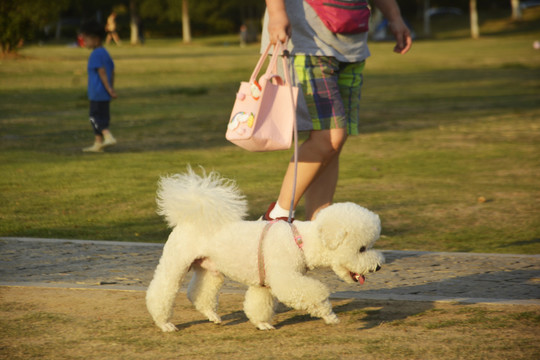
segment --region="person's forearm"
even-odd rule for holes
[[[285,0],[266,0],[267,9],[269,18],[268,29],[269,37],[272,44],[279,42],[285,42],[287,38],[291,36],[291,27],[289,19],[286,11]]]
[[[106,71],[104,68],[99,68],[98,70],[98,74],[107,92],[110,94],[113,92],[113,85],[109,83],[109,82]]]
[[[266,4],[269,15],[269,16],[273,16],[280,13],[286,12],[285,1],[283,0],[266,0]]]

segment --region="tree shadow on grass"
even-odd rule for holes
[[[511,114],[518,108],[524,111],[537,109],[537,99],[529,84],[519,80],[532,78],[540,70],[533,63],[516,61],[511,63],[501,63],[498,68],[474,69],[453,69],[422,71],[407,73],[369,73],[371,87],[366,92],[366,98],[362,103],[361,133],[373,133],[391,131],[404,131],[437,127],[444,124],[455,123],[457,119],[474,120],[477,112]],[[109,151],[113,153],[214,148],[228,144],[224,136],[238,82],[222,81],[213,85],[136,87],[124,89],[122,98],[111,106],[112,120],[111,129],[118,139],[118,145]],[[12,94],[1,90],[0,95],[6,98],[0,109],[0,123],[4,128],[0,150],[33,150],[49,153],[78,153],[93,140],[90,126],[87,119],[87,102],[79,90],[67,89],[31,89]],[[403,88],[409,87],[412,82],[416,85],[404,94]],[[507,84],[518,83],[514,88]]]

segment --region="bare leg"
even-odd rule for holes
[[[116,44],[117,45],[121,45],[121,42],[117,33],[118,32],[113,32],[112,35],[113,39]]]
[[[338,180],[339,170],[339,154],[331,159],[327,166],[322,169],[309,187],[305,193],[305,200],[306,220],[312,220],[318,211],[332,204],[334,195]]]
[[[298,173],[294,203],[294,207],[296,207],[300,199],[320,174],[324,175],[321,182],[324,186],[316,185],[315,195],[318,191],[325,194],[321,195],[325,203],[328,198],[332,199],[338,179],[333,180],[336,174],[335,168],[325,175],[325,169],[330,165],[330,169],[337,166],[337,159],[346,140],[347,136],[346,129],[332,129],[330,130],[311,131],[309,138],[300,146],[298,153]],[[284,209],[289,209],[292,196],[292,189],[294,181],[294,162],[290,162],[283,181],[278,201],[279,205]],[[322,206],[321,201],[315,201],[317,207]],[[317,209],[311,209],[311,215]],[[331,180],[330,184],[325,182]]]

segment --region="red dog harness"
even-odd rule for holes
[[[259,242],[258,255],[259,280],[259,285],[265,287],[265,268],[263,252],[263,242],[266,235],[271,226],[277,222],[283,220],[272,220],[266,224],[261,234]],[[303,246],[303,241],[301,236],[297,228],[294,224],[290,223],[291,229],[293,233],[294,240],[299,249],[301,250]]]

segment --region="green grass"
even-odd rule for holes
[[[91,144],[93,136],[87,119],[88,105],[85,95],[87,50],[57,46],[29,47],[22,50],[20,59],[0,61],[0,236],[16,236],[163,242],[169,233],[164,221],[155,214],[155,189],[159,176],[183,171],[187,164],[217,171],[237,181],[250,203],[250,218],[257,218],[277,195],[290,152],[255,154],[238,149],[224,140],[224,132],[239,81],[247,79],[258,57],[258,46],[236,47],[230,37],[206,39],[186,47],[173,40],[153,40],[143,47],[109,47],[116,64],[119,99],[112,103],[112,130],[120,143],[106,154],[83,154],[80,149]],[[416,41],[411,52],[403,57],[392,53],[392,43],[371,43],[372,55],[366,68],[362,104],[362,135],[350,138],[342,154],[341,173],[335,200],[356,202],[380,214],[384,233],[377,247],[391,249],[517,253],[540,253],[539,187],[540,119],[540,52],[531,48],[538,32],[512,30],[511,34],[497,34],[501,20],[497,20],[490,35],[475,41],[467,38]],[[531,22],[523,22],[527,30]]]

